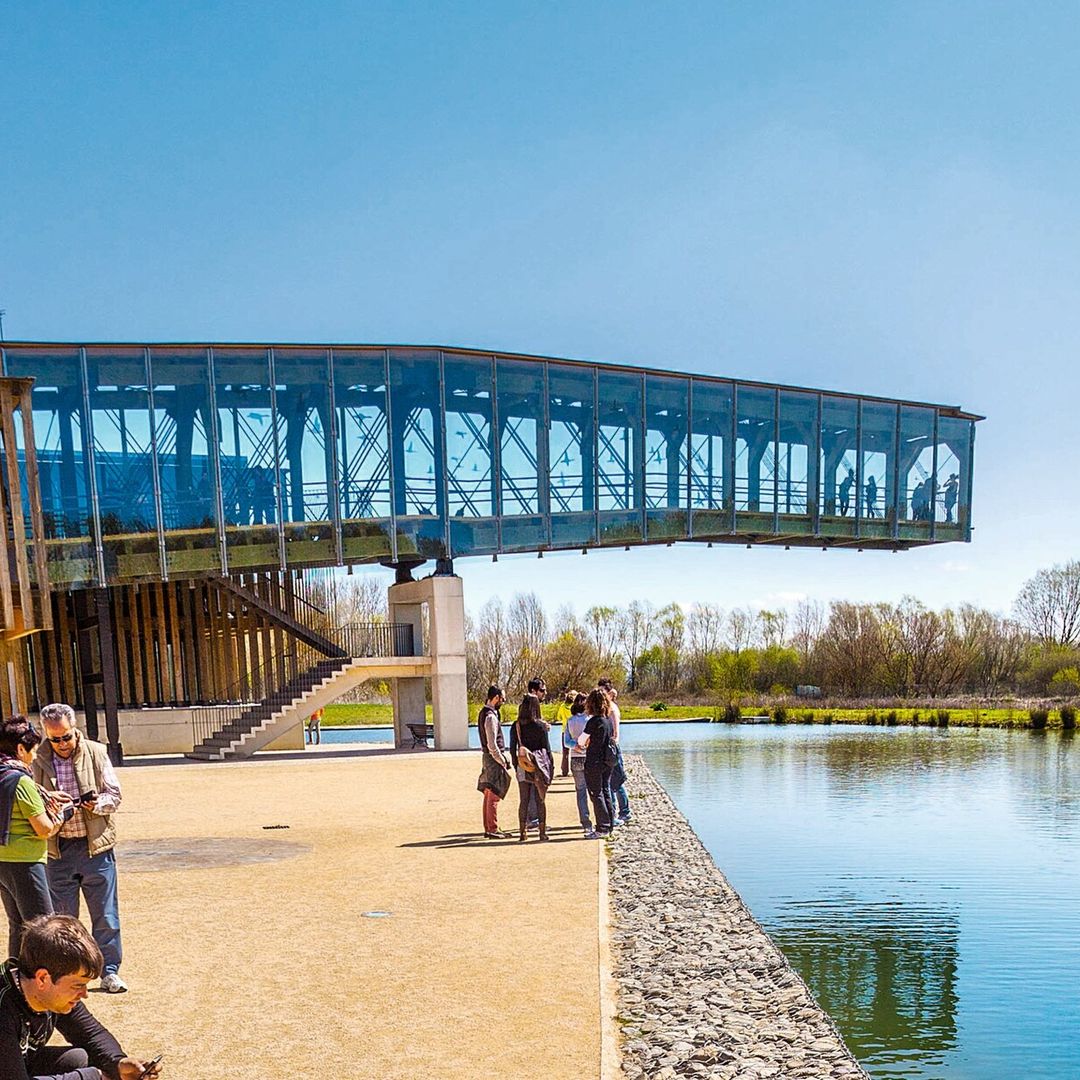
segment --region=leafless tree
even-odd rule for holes
[[[957,614],[958,630],[967,660],[967,680],[969,688],[989,697],[1004,688],[1015,685],[1029,640],[1027,632],[1015,621],[971,605],[962,605]]]
[[[632,689],[637,687],[637,660],[641,653],[651,645],[655,629],[653,621],[655,613],[649,602],[632,601],[618,616],[618,644],[628,675],[628,684]]]
[[[1080,644],[1080,559],[1041,570],[1024,584],[1015,602],[1015,613],[1018,622],[1046,645],[1071,646]]]
[[[725,612],[717,605],[708,602],[693,604],[686,621],[686,628],[692,654],[697,657],[718,653],[722,646]]]
[[[796,606],[791,616],[791,625],[790,638],[792,647],[804,658],[810,656],[826,625],[826,618],[824,606],[819,601],[802,600]]]
[[[727,618],[726,628],[728,643],[731,650],[737,655],[754,644],[758,633],[758,616],[748,608],[737,608],[730,611]]]
[[[784,609],[779,609],[774,611],[762,610],[758,613],[758,623],[761,640],[764,647],[777,647],[782,648],[787,645],[788,625],[788,612]]]
[[[584,627],[598,658],[600,666],[610,665],[615,658],[620,632],[617,609],[611,606],[600,605],[589,608],[584,617]]]

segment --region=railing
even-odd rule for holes
[[[328,658],[308,645],[296,642],[289,651],[273,655],[265,662],[220,694],[218,703],[198,706],[192,709],[193,745],[197,746],[274,694],[285,692],[289,685],[318,664],[328,662]],[[402,623],[356,624],[342,626],[328,635],[353,658],[414,656],[414,634],[412,624]]]
[[[351,624],[340,627],[330,635],[352,658],[414,656],[414,636],[412,623],[372,623],[368,624]]]
[[[300,669],[296,651],[290,651],[271,656],[267,661],[228,688],[220,695],[221,703],[197,706],[192,709],[193,745],[198,746],[204,739],[209,738],[226,725],[237,719],[253,706],[266,699],[276,689],[284,686],[298,675]]]

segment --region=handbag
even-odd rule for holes
[[[532,752],[522,744],[521,738],[520,721],[515,724],[518,744],[517,749],[517,758],[518,766],[524,771],[528,773],[532,773],[536,771],[536,763]]]

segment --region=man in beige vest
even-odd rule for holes
[[[94,937],[105,959],[100,986],[109,993],[121,993],[128,989],[119,974],[122,955],[114,846],[117,839],[112,817],[122,802],[120,785],[104,745],[89,739],[75,728],[75,713],[67,704],[52,704],[42,707],[40,716],[47,741],[40,748],[33,767],[35,780],[48,791],[64,791],[80,806],[74,815],[50,841],[47,874],[54,907],[58,913],[79,917],[80,893],[85,898]]]

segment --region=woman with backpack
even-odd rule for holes
[[[528,815],[530,800],[535,799],[534,804],[539,823],[539,840],[545,841],[549,839],[546,828],[546,793],[553,777],[553,758],[548,734],[550,727],[540,716],[538,707],[534,716],[530,715],[518,720],[511,729],[510,754],[516,768],[516,775],[519,785],[519,841],[524,842],[527,838]]]
[[[44,792],[32,779],[31,768],[42,737],[25,716],[14,716],[0,723],[0,897],[9,920],[8,955],[18,955],[22,925],[35,916],[52,914],[54,910],[46,874],[47,839],[56,834],[73,811],[69,796],[60,797]]]
[[[596,822],[596,835],[601,836],[610,835],[614,818],[610,788],[611,775],[617,759],[617,753],[613,737],[613,725],[610,713],[610,700],[604,691],[598,687],[589,692],[586,704],[587,720],[578,744],[585,749],[584,773],[587,790],[592,800]]]

